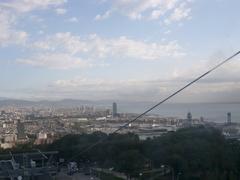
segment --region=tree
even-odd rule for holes
[[[120,172],[124,172],[131,180],[131,177],[138,177],[140,172],[142,172],[143,169],[145,164],[146,160],[143,155],[138,152],[140,151],[134,150],[128,150],[123,152],[119,155],[118,162],[118,167],[117,167]]]

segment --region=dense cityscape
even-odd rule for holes
[[[10,105],[12,106],[2,107],[0,116],[1,148],[5,152],[14,151],[18,152],[20,150],[13,150],[21,146],[30,145],[39,148],[46,146],[50,146],[56,142],[70,135],[80,136],[79,139],[84,134],[89,134],[90,136],[95,133],[101,133],[112,136],[110,135],[140,114],[128,113],[119,113],[117,104],[115,101],[112,105],[112,109],[104,108],[97,108],[93,106],[84,105],[80,105],[76,107],[59,108],[29,107]],[[226,122],[222,123],[216,123],[205,121],[203,117],[196,118],[192,116],[191,112],[187,112],[186,118],[182,119],[175,117],[161,117],[160,115],[150,114],[143,116],[136,122],[131,123],[125,128],[117,133],[124,134],[122,135],[131,133],[137,135],[140,141],[144,141],[157,138],[184,129],[203,127],[218,129],[226,139],[236,140],[240,140],[240,124],[232,122],[231,112],[226,112]],[[67,168],[66,172],[70,173],[74,176],[78,177],[79,175],[75,174],[80,165],[75,162],[80,162],[74,158],[70,164],[71,169]],[[98,170],[93,168],[91,171],[91,178],[96,177],[92,173]],[[171,174],[171,170],[167,167],[166,171],[166,175]],[[106,169],[106,174],[118,173],[116,172],[112,172]],[[125,174],[119,174],[115,176],[124,178]],[[52,152],[47,152],[51,155],[56,154],[56,151]],[[66,177],[60,174],[60,179]],[[160,178],[162,175],[162,168],[160,171]],[[60,154],[59,159],[63,158]],[[5,160],[0,162],[4,164]],[[40,153],[39,149],[36,153]],[[31,158],[31,154],[30,152],[29,158]],[[31,170],[36,166],[32,166]],[[54,174],[57,173],[55,169]],[[86,169],[84,172],[87,174]],[[64,157],[67,159],[70,157]],[[89,166],[85,164],[84,166]]]
[[[34,144],[50,144],[54,141],[68,134],[80,134],[85,133],[89,134],[98,131],[108,134],[110,134],[122,126],[129,121],[135,118],[139,114],[121,113],[117,113],[117,103],[113,103],[112,109],[98,109],[92,106],[86,106],[86,105],[73,108],[54,108],[18,107],[10,107],[2,108],[0,116],[1,148],[5,149],[12,148],[17,144],[22,144],[30,142],[34,142]],[[181,119],[174,117],[162,117],[154,114],[146,115],[138,121],[131,124],[119,133],[126,133],[130,132],[138,135],[140,139],[144,139],[156,137],[168,132],[174,132],[181,128],[204,125],[212,126],[220,129],[225,136],[229,138],[240,138],[239,133],[239,126],[235,123],[231,123],[231,112],[226,113],[226,123],[220,123],[206,122],[203,117],[192,117],[191,112],[188,112],[185,119]]]

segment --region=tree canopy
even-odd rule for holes
[[[55,150],[59,151],[59,156],[68,160],[72,157],[74,157],[74,161],[81,163],[91,163],[103,168],[112,168],[116,171],[123,172],[130,177],[135,177],[139,176],[139,173],[152,169],[158,169],[163,166],[172,168],[176,177],[180,174],[179,179],[190,180],[196,179],[201,180],[218,180],[227,179],[231,180],[240,179],[240,142],[236,140],[226,140],[219,130],[209,127],[197,127],[193,128],[180,129],[176,132],[172,132],[156,138],[144,140],[140,140],[137,135],[131,133],[125,134],[113,134],[107,135],[101,132],[97,132],[90,134],[68,135],[52,143],[54,144],[37,147],[43,150]],[[103,138],[106,139],[88,151],[84,152],[87,148],[98,141]]]

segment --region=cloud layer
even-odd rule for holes
[[[190,0],[115,0],[111,1],[106,1],[104,2],[109,2],[112,6],[110,10],[108,10],[102,14],[100,14],[96,15],[95,20],[101,20],[106,19],[110,17],[112,13],[117,12],[127,17],[132,20],[157,20],[162,19],[165,23],[169,24],[173,22],[178,22],[182,20],[187,19],[190,17],[191,7],[190,9],[189,5],[191,2]]]
[[[25,44],[28,39],[28,34],[27,32],[23,30],[19,30],[16,26],[17,22],[18,22],[19,18],[32,11],[44,9],[46,9],[50,7],[57,7],[67,2],[66,0],[45,0],[41,1],[37,0],[11,0],[7,1],[4,1],[0,2],[0,22],[1,26],[0,31],[0,46],[8,46],[12,44],[22,45]],[[56,12],[59,13],[63,13],[63,9],[57,9]]]
[[[10,12],[5,10],[0,7],[0,22],[1,26],[0,31],[0,47],[3,46],[7,46],[11,44],[23,44],[26,42],[28,35],[28,33],[22,30],[17,30],[15,27],[16,19],[15,15]]]
[[[178,72],[174,71],[167,77],[164,79],[158,78],[146,79],[140,78],[136,79],[116,80],[109,78],[94,78],[78,77],[71,79],[65,79],[54,81],[49,88],[54,92],[57,88],[59,94],[63,94],[67,97],[71,98],[75,97],[91,99],[91,98],[102,99],[114,99],[138,101],[156,101],[168,96],[175,91],[187,84],[200,75],[207,71],[212,67],[225,58],[221,58],[216,61],[214,59],[203,61],[200,64],[178,70]],[[239,58],[235,58],[234,60],[214,71],[209,75],[202,79],[173,99],[174,102],[178,101],[179,102],[239,102],[240,98],[238,94],[240,90],[240,76],[239,72],[240,64]]]
[[[124,60],[129,60],[133,59],[140,60],[160,61],[166,58],[178,58],[184,56],[185,54],[182,47],[175,41],[171,41],[166,43],[146,42],[138,40],[131,39],[124,36],[117,38],[103,38],[95,34],[93,35],[88,35],[87,37],[83,37],[73,35],[69,32],[65,33],[57,33],[51,36],[48,36],[43,40],[36,41],[31,44],[29,48],[39,53],[34,54],[34,58],[30,58],[22,59],[17,62],[21,63],[48,68],[65,69],[77,68],[90,67],[89,64],[93,64],[97,65],[102,64],[102,60],[106,61],[106,63],[109,59]],[[69,63],[72,65],[67,65]]]
[[[4,2],[0,3],[0,6],[8,9],[23,13],[32,11],[40,9],[46,9],[52,6],[55,7],[56,7],[63,4],[67,2],[67,0],[11,0],[7,1],[2,1]]]

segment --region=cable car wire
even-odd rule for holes
[[[240,51],[237,52],[231,56],[224,60],[219,63],[206,72],[196,78],[178,90],[162,100],[158,103],[148,109],[133,119],[129,121],[122,126],[117,129],[110,134],[112,134],[116,133],[120,131],[128,126],[132,123],[136,121],[140,118],[148,113],[154,109],[170,99],[178,94],[182,91],[198,81],[209,74],[213,71],[215,70],[229,61],[235,57],[240,54]],[[82,151],[75,155],[71,158],[69,159],[71,160],[85,153],[91,149],[104,141],[109,137],[107,136],[105,137],[100,139],[100,140],[93,144],[88,147]]]

